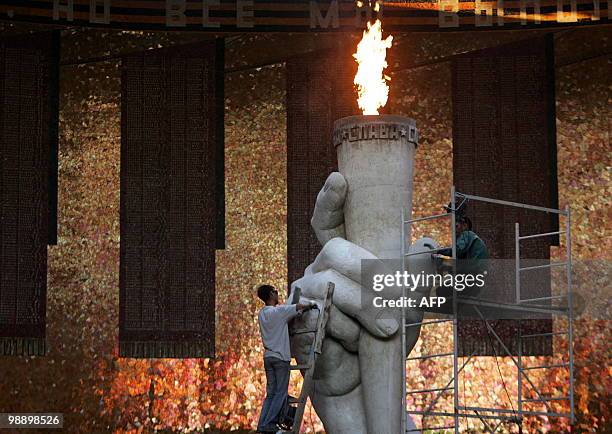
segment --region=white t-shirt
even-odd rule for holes
[[[258,316],[260,332],[265,350],[264,357],[275,357],[285,361],[291,361],[288,327],[288,321],[298,314],[295,303],[292,305],[264,306],[260,311]]]

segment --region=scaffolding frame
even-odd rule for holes
[[[571,211],[568,205],[562,210],[478,196],[457,192],[453,185],[450,192],[450,210],[446,213],[406,219],[405,210],[401,211],[401,255],[402,273],[407,271],[407,256],[436,253],[437,249],[421,252],[407,253],[407,247],[411,242],[412,224],[435,219],[449,218],[452,244],[452,257],[457,258],[455,215],[457,200],[484,202],[554,214],[565,217],[565,228],[558,231],[526,235],[521,233],[519,223],[515,222],[515,292],[514,303],[500,303],[472,297],[457,297],[457,291],[453,291],[452,317],[447,319],[424,320],[407,324],[406,313],[402,308],[402,330],[403,382],[402,404],[407,414],[423,416],[422,428],[408,430],[405,415],[402,421],[402,433],[436,430],[454,429],[454,433],[459,433],[461,418],[478,418],[483,424],[486,432],[493,433],[505,422],[517,423],[521,428],[524,416],[543,416],[568,418],[573,425],[575,418],[574,403],[573,306],[571,240]],[[459,375],[475,355],[475,351],[459,365],[458,328],[458,308],[460,304],[471,305],[486,326],[488,334],[497,341],[503,350],[502,356],[510,357],[517,368],[517,406],[511,404],[512,409],[492,408],[461,405],[459,394]],[[518,355],[514,356],[481,312],[480,307],[493,307],[514,311],[544,313],[567,318],[567,329],[561,332],[541,333],[523,335],[519,326],[518,337]],[[406,332],[411,327],[420,327],[452,321],[453,351],[410,357],[406,353]],[[407,362],[417,360],[428,360],[453,357],[453,375],[445,386],[426,389],[407,390]],[[565,266],[567,292],[561,295],[525,299],[521,298],[521,276],[524,271]],[[523,340],[543,336],[552,336],[565,335],[568,340],[568,362],[524,367],[522,354]],[[520,241],[541,237],[565,235],[566,253],[565,261],[521,268]],[[544,397],[529,376],[528,371],[536,369],[553,369],[566,368],[569,374],[569,395],[560,397]],[[425,410],[407,410],[407,395],[436,393]],[[436,411],[434,407],[442,395],[453,390],[453,411]],[[426,416],[453,418],[453,425],[425,427]],[[554,412],[549,403],[553,401],[569,401],[569,413]],[[523,397],[524,380],[537,397],[532,399]],[[525,404],[539,404],[544,406],[546,411],[525,410]],[[552,300],[566,300],[565,306],[552,306]],[[408,296],[405,285],[402,289],[402,297]],[[453,259],[453,273],[456,273],[456,261]],[[535,302],[549,302],[549,305],[533,304]],[[497,425],[488,425],[491,421]]]

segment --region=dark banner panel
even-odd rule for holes
[[[317,195],[329,174],[337,169],[337,160],[336,151],[332,140],[333,122],[340,118],[358,113],[353,80],[356,70],[356,65],[351,55],[351,50],[345,49],[292,58],[287,63],[287,185],[287,213],[288,282],[291,282],[303,276],[304,270],[314,259],[321,249],[310,223]]]
[[[57,100],[59,53],[59,36],[54,31],[0,40],[0,215],[2,223],[0,227],[0,355],[45,355],[47,275],[47,244],[56,240],[57,144],[58,98]]]
[[[453,160],[454,182],[457,192],[558,209],[555,127],[554,66],[552,36],[525,40],[484,50],[472,52],[454,59],[452,65],[453,89]],[[467,204],[467,214],[473,222],[474,231],[487,243],[492,259],[515,259],[515,222],[519,223],[522,235],[558,231],[558,219],[548,213],[473,201]],[[475,350],[478,355],[494,355],[483,324],[467,320],[462,322],[462,350],[469,355]],[[529,261],[522,264],[532,266],[546,263],[550,258],[550,246],[558,242],[550,236],[523,241],[520,246],[521,258]],[[497,276],[506,276],[489,285],[481,297],[492,300],[512,303],[515,299],[515,285],[514,270],[494,270]],[[523,273],[521,285],[523,299],[550,296],[550,270]],[[511,350],[517,352],[518,321],[499,321],[495,328]],[[521,326],[523,335],[550,332],[552,324],[549,319],[525,321]],[[530,345],[523,349],[524,354],[548,354],[551,349],[550,336],[530,339]]]
[[[122,61],[122,90],[120,300],[120,357],[214,357],[215,329],[215,247],[217,239],[218,197],[216,193],[219,177],[223,178],[223,173],[218,173],[222,139],[218,121],[221,94],[217,92],[220,42],[214,41],[145,52],[124,57]]]
[[[363,28],[367,19],[375,15],[369,1],[339,0],[147,0],[4,0],[0,6],[0,14],[5,20],[146,30],[177,30],[242,32],[259,31],[292,32],[315,31],[352,31]],[[599,24],[610,23],[610,1],[588,0],[538,0],[528,1],[514,0],[483,2],[452,0],[380,0],[386,31],[418,31],[499,30]]]

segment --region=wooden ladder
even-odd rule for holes
[[[294,403],[298,404],[291,433],[294,434],[299,434],[302,423],[307,400],[312,391],[313,383],[313,377],[317,358],[321,353],[322,346],[325,335],[325,331],[329,316],[335,284],[329,281],[323,309],[319,311],[314,341],[309,354],[306,364],[291,365],[290,370],[301,370],[303,375],[303,383],[299,397]],[[301,293],[300,287],[295,289],[292,304],[298,303]]]

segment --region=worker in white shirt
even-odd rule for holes
[[[297,315],[316,306],[316,304],[299,304],[279,305],[278,291],[272,286],[265,284],[258,287],[257,292],[258,297],[265,303],[258,316],[259,326],[264,348],[264,365],[267,383],[266,388],[266,396],[260,416],[257,428],[257,433],[277,433],[280,413],[284,406],[288,396],[289,366],[291,359],[288,326],[288,322]]]

